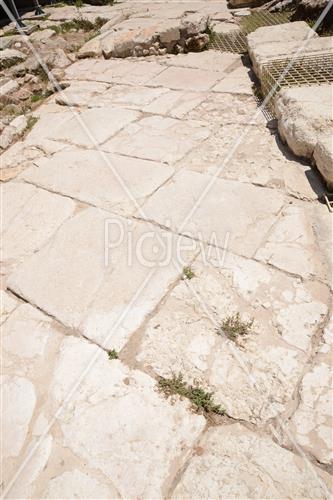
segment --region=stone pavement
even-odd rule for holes
[[[332,493],[332,399],[330,367],[332,358],[331,285],[331,215],[318,198],[324,187],[318,174],[284,147],[275,129],[257,109],[249,70],[238,55],[208,51],[199,53],[119,59],[81,59],[66,68],[65,79],[71,86],[52,96],[34,112],[38,120],[29,134],[2,154],[2,166],[11,180],[3,184],[3,247],[2,306],[4,427],[3,490],[7,498],[123,498],[130,499],[183,498],[329,498]],[[158,389],[158,379],[180,373],[186,381],[214,394],[214,401],[225,409],[223,417],[196,411],[190,401],[177,395],[168,398]],[[255,321],[251,333],[239,342],[216,333],[224,318],[237,314]],[[169,18],[171,12],[183,12],[184,4],[172,1],[148,12]],[[225,2],[192,2],[196,9],[227,12]],[[144,4],[127,1],[127,7],[140,12]]]

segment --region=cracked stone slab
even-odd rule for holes
[[[127,110],[120,108],[110,106],[108,107],[90,109],[79,112],[69,111],[57,113],[52,113],[52,119],[50,124],[50,114],[43,114],[28,136],[27,139],[30,144],[39,144],[41,140],[46,139],[54,141],[65,142],[80,146],[84,146],[88,148],[93,148],[107,140],[125,126],[139,117],[139,113],[133,110]]]
[[[189,118],[199,116],[202,112],[202,119],[207,121],[210,113],[218,115],[214,120],[223,124],[223,129],[216,128],[208,139],[199,144],[184,158],[176,165],[186,169],[211,175],[218,175],[222,178],[278,189],[285,189],[288,194],[301,199],[312,200],[317,200],[319,192],[323,192],[323,187],[317,174],[314,170],[297,162],[283,146],[276,135],[272,134],[268,129],[257,125],[244,129],[254,118],[256,112],[248,115],[241,111],[243,98],[237,97],[235,102],[229,95],[227,99],[223,94],[223,98],[216,101],[214,97],[210,97],[204,103],[188,114]],[[228,107],[228,103],[235,103],[235,109]],[[261,114],[258,118],[259,125],[263,118]],[[245,110],[249,107],[246,100],[246,106]],[[234,110],[240,111],[237,115]]]
[[[303,377],[300,387],[300,403],[296,411],[292,417],[288,425],[289,431],[303,448],[310,453],[320,462],[326,464],[332,464],[333,460],[332,423],[333,419],[332,410],[333,404],[332,373],[331,369],[333,350],[333,322],[332,318],[330,322],[324,330],[322,339],[312,367]]]
[[[154,78],[149,81],[149,85],[165,87],[172,89],[176,89],[192,91],[206,91],[212,88],[222,77],[220,73],[212,71],[190,68],[177,67],[171,66],[166,69]]]
[[[330,497],[331,485],[330,476],[314,465],[308,465],[304,459],[277,445],[267,436],[255,433],[238,424],[210,428],[201,439],[185,471],[172,495],[172,499],[195,498],[247,498],[251,499],[264,498],[270,499],[283,498],[318,498],[322,499]]]
[[[65,106],[82,106],[95,107],[90,105],[91,101],[99,102],[97,101],[102,98],[103,93],[108,89],[108,85],[104,83],[87,81],[76,81],[74,80],[70,82],[70,86],[62,91],[55,94],[55,103]]]
[[[187,153],[197,144],[208,137],[210,132],[201,121],[182,121],[172,118],[157,116],[151,116],[144,118],[137,122],[127,127],[114,138],[103,145],[103,150],[151,160],[169,163],[173,163],[181,158]]]
[[[252,256],[263,240],[275,221],[284,203],[284,198],[281,192],[227,180],[216,179],[210,188],[209,193],[200,203],[200,197],[212,180],[211,176],[183,170],[176,174],[173,178],[156,192],[143,206],[145,218],[172,229],[175,233],[189,234],[193,238],[208,242],[214,239],[214,243],[223,248],[228,238],[228,250],[247,256]]]
[[[118,498],[118,493],[110,484],[106,484],[85,473],[84,473],[77,469],[74,469],[60,474],[53,478],[48,482],[47,487],[43,494],[43,498],[52,499],[57,499],[61,498],[70,500],[74,498],[94,499],[99,498]]]
[[[27,378],[15,376],[4,375],[2,378],[2,384],[3,404],[5,409],[2,422],[4,435],[6,436],[3,453],[5,458],[17,457],[22,448],[27,435],[29,426],[34,410],[36,402],[36,395],[34,386]]]
[[[205,418],[190,412],[188,403],[178,400],[172,405],[157,391],[156,382],[149,376],[137,370],[132,370],[117,360],[110,361],[106,353],[88,342],[72,337],[66,337],[62,344],[50,392],[55,408],[62,402],[82,371],[94,356],[99,355],[91,369],[69,403],[64,409],[58,420],[63,436],[63,446],[68,448],[91,468],[101,471],[115,486],[122,498],[161,498],[166,494],[165,489],[184,464],[194,443],[205,427]]]
[[[18,301],[12,296],[7,293],[3,290],[0,290],[0,324],[4,323],[7,319],[9,316],[18,305]]]
[[[174,373],[181,373],[189,383],[197,381],[209,391],[213,391],[215,400],[222,405],[233,418],[242,419],[261,425],[287,409],[310,352],[313,338],[326,317],[329,303],[329,292],[326,286],[316,283],[303,284],[301,280],[289,277],[283,273],[253,261],[227,254],[220,264],[206,261],[209,256],[207,252],[191,266],[195,276],[189,281],[183,280],[173,290],[146,327],[137,348],[136,360],[146,369],[152,369],[161,376],[169,377]],[[241,343],[234,343],[223,336],[217,334],[216,330],[225,318],[237,313],[245,320],[254,318],[253,332]]]
[[[253,97],[225,94],[209,94],[206,100],[197,106],[186,115],[188,119],[204,120],[212,124],[213,127],[235,123],[259,125],[266,126],[266,120],[264,116],[261,112],[258,112],[258,105]]]
[[[332,231],[331,218],[329,213],[326,207],[322,205],[308,206],[304,204],[295,202],[286,208],[277,220],[270,233],[267,240],[257,252],[255,257],[259,260],[284,270],[290,273],[296,274],[306,279],[317,278],[331,283],[330,276],[332,257],[330,252]]]
[[[165,70],[165,66],[153,61],[139,61],[131,59],[122,60],[114,59],[109,60],[89,59],[76,62],[64,71],[66,80],[90,80],[99,82],[112,83],[143,85],[149,82],[155,76]]]
[[[2,238],[2,261],[9,266],[13,264],[17,265],[24,258],[41,248],[51,237],[61,225],[65,221],[73,215],[76,207],[73,201],[26,184],[17,182],[5,184],[2,189],[3,200],[5,205],[3,217]]]
[[[213,87],[212,91],[220,93],[243,94],[253,96],[253,82],[252,75],[251,71],[247,68],[242,66],[242,67],[237,68],[231,73],[224,76],[222,80]]]
[[[166,65],[171,66],[187,68],[193,68],[207,71],[217,72],[226,75],[242,65],[241,56],[236,54],[228,53],[222,53],[216,50],[210,50],[197,53],[191,52],[187,54],[169,55],[162,59]]]
[[[101,153],[94,151],[73,150],[59,153],[48,158],[37,160],[34,165],[23,173],[22,178],[31,183],[93,205],[115,212],[129,214],[133,213],[139,205],[172,175],[174,171],[172,167],[149,161],[106,153]]]
[[[108,348],[120,349],[127,341],[131,334],[140,326],[146,315],[152,311],[168,290],[169,286],[176,280],[180,272],[170,259],[178,257],[177,246],[181,241],[174,239],[169,245],[164,244],[166,233],[148,223],[137,223],[94,208],[90,208],[82,211],[62,225],[53,239],[38,252],[28,259],[11,274],[8,281],[9,287],[67,326],[80,329],[85,336],[101,344],[105,342]],[[186,245],[181,255],[181,269],[195,252]],[[131,305],[131,314],[126,313]],[[49,276],[55,277],[51,282]]]
[[[173,118],[182,118],[186,116],[188,112],[194,109],[199,105],[207,98],[207,94],[204,92],[201,93],[197,92],[189,92],[176,90],[158,89],[154,89],[164,92],[141,110],[144,112],[165,115],[167,115]]]
[[[118,107],[127,107],[133,109],[143,110],[145,107],[164,94],[168,93],[168,89],[163,89],[144,87],[134,87],[130,85],[114,85],[110,88],[103,91],[103,93],[97,95],[94,91],[89,89],[89,85],[95,86],[90,82],[84,82],[85,86],[81,87],[81,82],[75,82],[72,89],[72,85],[55,98],[57,103],[66,105],[66,101],[73,105],[91,107],[103,107],[111,105]]]

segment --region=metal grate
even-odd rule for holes
[[[301,56],[293,60],[290,68],[280,81],[281,76],[287,68],[292,59],[278,59],[265,64],[263,67],[261,75],[261,85],[262,93],[266,96],[275,85],[276,87],[274,93],[278,92],[283,87],[290,87],[308,85],[316,85],[325,84],[333,82],[333,54],[326,55],[306,56]]]
[[[249,15],[240,18],[239,21],[243,31],[248,34],[263,26],[270,26],[288,23],[290,20],[291,12],[273,13],[264,10],[260,11],[253,12]]]
[[[221,34],[213,33],[210,42],[210,48],[218,50],[222,52],[230,52],[240,54],[244,54],[248,52],[246,35],[260,27],[275,25],[288,22],[289,21],[290,13],[272,13],[265,11],[258,11],[250,14],[250,15],[239,18],[240,30],[235,32]]]
[[[222,52],[230,52],[239,54],[243,54],[248,51],[247,47],[246,34],[241,31],[227,34],[214,34],[210,43],[210,48],[218,50]]]

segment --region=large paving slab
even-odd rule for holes
[[[237,423],[232,425],[215,428],[210,428],[198,444],[197,450],[172,495],[173,499],[231,498],[229,499],[248,498],[254,499],[261,498],[273,499],[282,498],[329,498],[331,489],[330,476],[319,468],[308,463],[302,458],[276,445],[269,437],[255,433]]]
[[[302,447],[314,456],[320,462],[326,464],[332,464],[333,460],[333,443],[331,430],[333,417],[332,412],[333,403],[332,384],[332,369],[333,323],[332,319],[324,330],[322,340],[319,345],[318,351],[311,368],[304,376],[300,388],[300,403],[289,424],[289,431],[297,440]]]
[[[172,89],[179,89],[193,91],[205,91],[210,89],[223,77],[217,72],[193,68],[173,67],[169,67],[150,81],[150,85],[165,87]]]
[[[208,137],[210,132],[203,122],[197,121],[182,121],[168,117],[154,116],[148,116],[129,126],[119,133],[115,138],[108,141],[103,145],[103,150],[122,154],[171,164],[180,159],[187,153],[197,144]]]
[[[287,410],[293,403],[295,391],[306,361],[311,354],[312,342],[327,317],[330,297],[328,288],[318,283],[304,283],[298,278],[292,278],[279,271],[267,267],[257,262],[227,254],[221,263],[207,258],[210,251],[206,248],[203,257],[191,266],[195,276],[189,281],[183,281],[177,285],[149,323],[137,346],[136,358],[142,367],[150,369],[162,376],[170,377],[172,373],[182,373],[188,383],[196,381],[208,390],[214,392],[214,397],[226,410],[231,417],[244,420],[261,425]],[[254,318],[253,332],[244,341],[233,343],[215,332],[224,319],[238,313],[244,320]]]
[[[67,80],[85,80],[109,83],[116,83],[142,85],[150,81],[155,76],[165,70],[165,66],[153,61],[136,61],[132,59],[126,60],[109,60],[89,59],[76,62],[66,69],[65,76]]]
[[[4,208],[2,220],[2,262],[6,265],[18,264],[21,260],[39,249],[48,241],[61,225],[74,214],[77,205],[71,200],[58,195],[50,193],[27,184],[17,182],[6,184],[2,187],[2,199],[4,204]]]
[[[332,255],[331,254],[332,228],[331,216],[324,205],[309,206],[295,202],[284,209],[274,225],[266,241],[256,253],[255,258],[284,270],[290,273],[298,275],[308,279],[316,278],[325,281],[331,286]]]
[[[224,247],[226,239],[229,239],[228,250],[247,256],[252,256],[263,240],[273,224],[284,203],[284,196],[281,192],[227,180],[214,179],[210,176],[193,172],[182,170],[175,175],[171,180],[162,187],[144,204],[143,209],[144,218],[168,227],[177,233],[190,234],[192,238],[208,242],[214,239],[217,246]],[[210,184],[209,192],[202,202],[197,202]]]
[[[44,139],[92,148],[104,142],[129,123],[139,118],[139,113],[133,110],[126,110],[119,108],[111,106],[107,107],[84,110],[80,112],[69,110],[63,110],[58,113],[52,113],[52,119],[50,124],[50,113],[43,114],[26,139],[31,144],[38,144]]]
[[[108,210],[129,215],[135,211],[139,205],[172,175],[174,171],[172,167],[149,161],[106,153],[101,153],[89,150],[74,150],[53,155],[50,159],[46,158],[35,161],[33,166],[25,171],[20,177],[24,180],[47,189]]]
[[[190,118],[196,118],[201,114],[203,119],[208,120],[210,115],[214,116],[214,121],[209,124],[213,131],[209,138],[198,145],[185,157],[177,163],[177,168],[181,167],[190,170],[241,182],[245,182],[281,190],[285,189],[287,193],[297,198],[311,200],[317,200],[319,193],[323,193],[325,189],[319,175],[307,165],[300,163],[287,149],[276,134],[263,126],[263,115],[257,110],[256,105],[252,98],[226,95],[210,96],[210,97],[186,116]]]
[[[9,278],[9,286],[22,296],[56,318],[67,326],[80,329],[85,336],[101,344],[105,341],[108,348],[120,349],[145,318],[156,306],[180,273],[179,269],[172,262],[171,257],[177,259],[176,251],[179,240],[167,238],[163,231],[147,223],[138,223],[118,217],[98,209],[91,208],[82,211],[62,226],[50,243],[23,263]],[[175,263],[182,268],[194,252],[185,246],[181,256],[184,261]],[[55,278],[50,282],[49,275]],[[131,313],[127,314],[130,307]]]

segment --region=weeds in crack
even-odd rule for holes
[[[25,129],[25,132],[29,132],[31,130],[38,120],[38,118],[33,116],[29,116],[27,121],[27,125]]]
[[[182,279],[191,280],[195,275],[190,266],[185,266],[183,269],[183,274]]]
[[[116,350],[115,349],[111,349],[113,350],[108,351],[108,356],[109,360],[111,360],[118,359],[119,357],[119,356]]]
[[[190,385],[185,382],[181,373],[177,375],[173,374],[172,378],[167,378],[161,377],[158,382],[159,390],[167,397],[177,394],[190,400],[193,406],[197,412],[202,413],[209,414],[213,413],[219,415],[224,415],[225,411],[219,404],[214,403],[214,395],[212,392],[208,392],[198,385]]]
[[[249,321],[242,320],[239,313],[235,314],[236,315],[226,317],[222,322],[219,328],[216,329],[216,333],[222,336],[226,335],[230,340],[236,341],[240,337],[244,337],[251,333],[254,320],[253,318]]]

